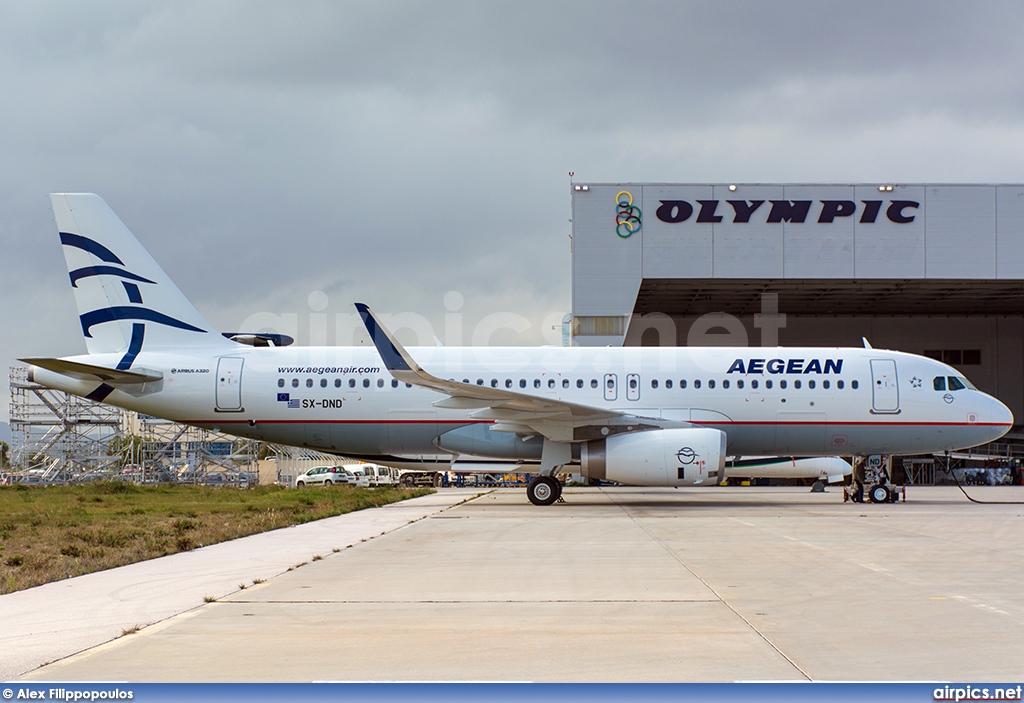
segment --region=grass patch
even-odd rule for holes
[[[30,488],[23,486],[0,487],[0,594],[267,531],[430,494],[432,489],[377,488],[365,489],[342,486],[308,487],[300,491],[271,486],[239,489],[184,485],[139,486],[118,482],[103,482],[83,485]]]

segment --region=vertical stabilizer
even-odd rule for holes
[[[128,369],[142,349],[207,346],[233,346],[203,318],[104,201],[95,194],[51,194],[51,201],[89,354],[118,352],[124,354],[117,368]]]

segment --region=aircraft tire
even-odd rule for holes
[[[885,503],[890,501],[891,495],[890,489],[887,486],[879,484],[872,487],[869,492],[871,502],[876,503]]]
[[[548,476],[537,476],[532,479],[527,488],[527,492],[528,498],[533,505],[544,506],[551,505],[557,501],[561,493],[560,486],[557,480]]]

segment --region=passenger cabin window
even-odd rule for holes
[[[598,383],[597,379],[592,379],[591,382],[591,387],[595,389],[598,388]]]
[[[672,389],[673,387],[673,381],[670,379],[665,381],[665,385],[666,389]]]
[[[694,380],[693,385],[695,389],[700,389],[701,387],[701,382],[698,378],[698,380]]]
[[[525,389],[527,386],[527,381],[524,379],[520,379],[519,383],[519,387]]]
[[[292,387],[294,388],[298,388],[299,386],[299,380],[296,378],[292,380]]]
[[[309,378],[306,382],[306,386],[309,388],[312,388],[313,386],[313,379]]]
[[[825,388],[826,390],[830,388],[830,381],[828,380],[823,380],[822,385],[824,390]]]
[[[285,381],[282,377],[278,382],[278,387],[282,387],[282,389],[285,385]]]
[[[348,384],[350,388],[354,388],[356,385],[356,379],[352,378],[351,377]]]
[[[812,390],[816,388],[816,382],[812,379],[813,380],[808,380],[808,388]]]
[[[338,379],[335,379],[334,385],[336,388],[340,388],[342,386],[342,382],[340,378],[336,378]]]
[[[398,388],[399,383],[397,379],[392,379],[392,380],[391,384],[392,388]]]
[[[498,387],[498,383],[497,379],[491,379],[491,380],[490,384],[492,388],[496,388]]]
[[[505,382],[505,387],[508,388],[512,388],[513,384],[513,383],[512,379],[506,379]]]
[[[538,389],[541,387],[541,383],[540,379],[535,379],[534,382],[534,387]]]
[[[730,382],[727,378],[726,380],[723,380],[722,385],[723,389],[728,389],[730,386]]]
[[[756,390],[759,386],[759,381],[756,379],[752,379],[751,382],[751,388]]]
[[[842,380],[837,380],[837,389],[843,389],[844,387],[844,381]]]
[[[570,383],[568,379],[563,379],[562,383],[562,387],[566,389],[570,388]]]
[[[854,389],[858,389],[859,387],[859,381],[855,380],[854,379],[851,383],[851,387]]]
[[[769,379],[765,381],[765,388],[770,390],[773,386],[773,381]]]
[[[801,381],[799,380],[795,380],[794,383],[794,388],[796,389],[800,389],[801,387]]]
[[[584,383],[583,379],[578,379],[577,382],[577,388],[583,389],[582,388],[584,387]]]
[[[713,389],[716,387],[716,383],[713,379],[708,381],[708,387],[709,389]]]
[[[326,388],[328,384],[328,382],[326,378],[322,378],[321,381],[320,385],[322,388]]]
[[[368,378],[363,380],[363,387],[365,388],[369,388],[370,386],[370,381]]]
[[[653,380],[652,379],[651,384],[652,389],[657,389],[659,385],[659,383],[657,380]]]
[[[637,387],[637,380],[634,378],[630,378],[628,383],[631,390],[635,390]]]
[[[779,385],[781,389],[786,389],[787,387],[787,381],[783,379],[784,380],[780,380]]]
[[[743,389],[744,387],[744,380],[738,378],[737,383],[737,388],[739,389]]]
[[[377,387],[379,388],[383,388],[384,386],[384,378],[383,380],[382,378],[377,380]]]
[[[687,387],[687,380],[683,379],[679,381],[679,388],[682,389],[686,389]]]
[[[548,387],[553,389],[555,386],[555,380],[553,379],[549,379],[548,383]]]

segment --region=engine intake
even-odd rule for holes
[[[685,486],[717,483],[722,475],[726,454],[726,434],[719,430],[708,428],[683,428],[639,432],[617,435],[584,444],[581,450],[581,472],[589,478],[640,486]]]

